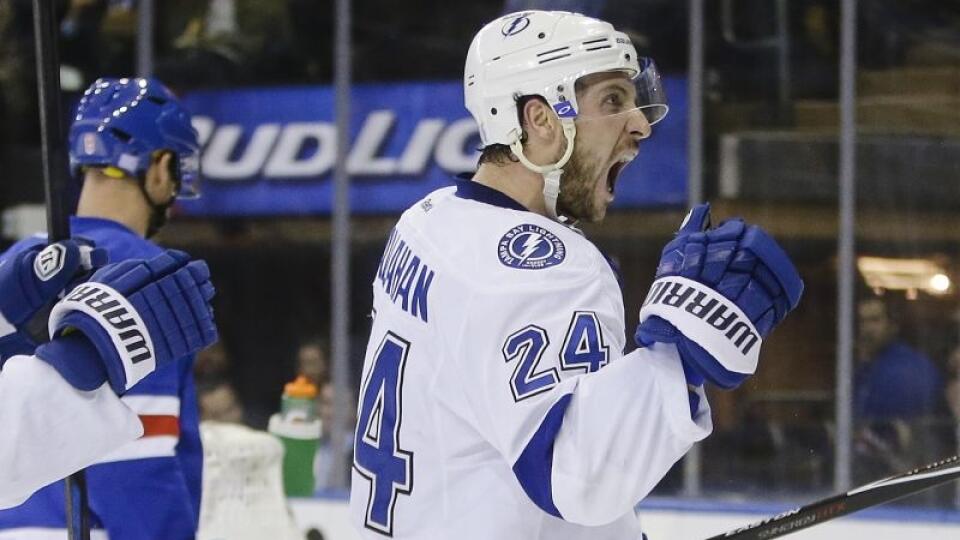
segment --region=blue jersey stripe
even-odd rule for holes
[[[549,514],[563,519],[553,500],[552,491],[552,475],[553,453],[555,438],[562,425],[564,414],[572,398],[572,394],[565,394],[553,405],[544,418],[539,427],[513,466],[514,473],[528,497],[540,508]]]

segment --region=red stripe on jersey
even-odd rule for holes
[[[139,417],[143,425],[144,429],[143,437],[160,436],[174,436],[179,437],[180,431],[178,416],[164,415],[140,415]]]

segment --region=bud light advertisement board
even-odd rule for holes
[[[333,174],[336,155],[335,94],[332,86],[200,91],[184,96],[183,102],[193,114],[203,148],[201,159],[202,198],[182,201],[178,205],[182,214],[196,216],[249,216],[330,215],[334,196]],[[360,214],[400,213],[432,190],[452,185],[456,174],[475,171],[480,143],[477,125],[463,106],[462,88],[458,81],[354,85],[351,97],[351,137],[346,166],[351,176],[350,200],[352,212]],[[686,204],[686,134],[687,116],[685,79],[664,80],[670,105],[670,115],[654,127],[654,136],[640,144],[640,156],[622,172],[616,188],[615,209]]]

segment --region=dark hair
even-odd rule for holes
[[[511,162],[518,162],[518,158],[513,153],[508,145],[502,144],[492,144],[483,148],[477,164],[481,165],[485,163],[504,164]],[[527,95],[516,98],[516,111],[518,122],[521,127],[521,144],[525,144],[527,137],[523,128],[524,124],[523,113],[524,108],[527,102],[534,99],[538,99],[546,103],[545,99],[538,95]]]
[[[501,165],[510,162],[519,162],[518,158],[513,153],[508,145],[502,144],[492,144],[482,149],[478,162],[478,166],[487,163],[491,163]]]

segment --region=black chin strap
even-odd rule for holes
[[[148,221],[145,237],[149,239],[156,235],[167,222],[167,214],[175,199],[175,196],[171,196],[166,203],[159,204],[154,202],[147,191],[145,185],[145,181],[141,179],[138,183],[141,192],[151,211]]]
[[[164,203],[158,204],[153,201],[146,188],[146,174],[141,174],[138,178],[138,184],[141,192],[151,211],[148,222],[145,237],[149,239],[156,235],[160,230],[166,224],[168,211],[176,199],[176,193],[180,193],[181,183],[180,173],[176,158],[171,160],[170,173],[174,181],[174,194]]]

